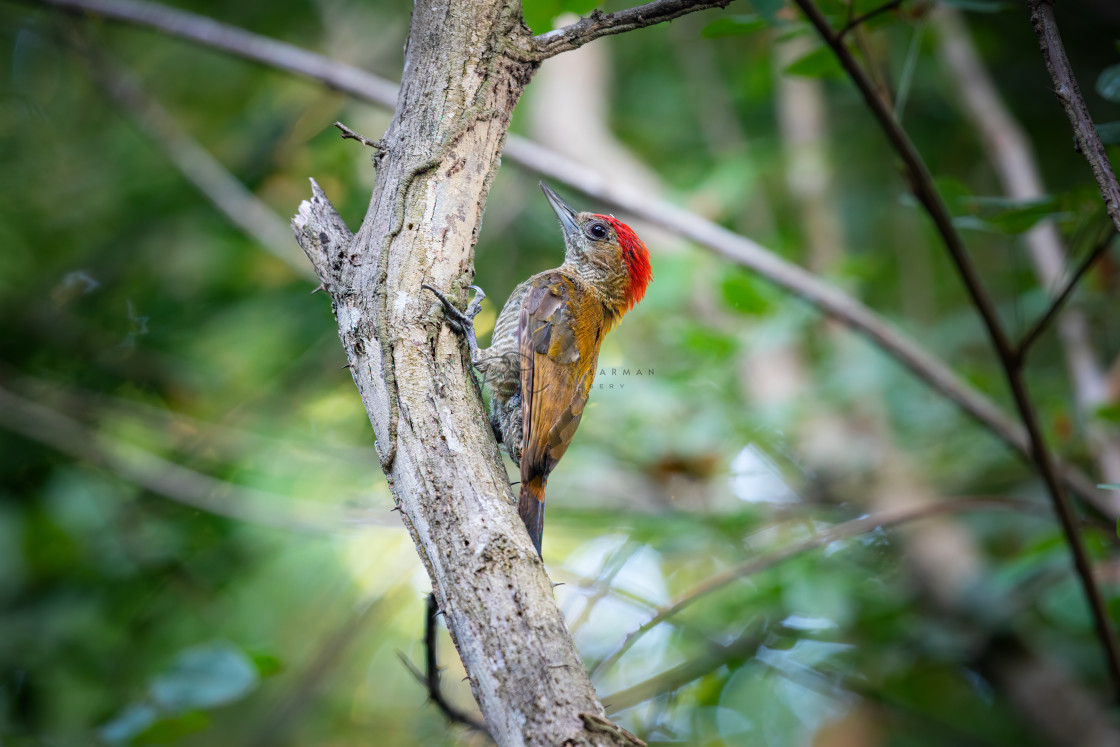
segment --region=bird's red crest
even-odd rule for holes
[[[595,215],[599,218],[610,224],[615,230],[630,277],[630,282],[627,294],[627,311],[641,301],[652,278],[652,271],[648,250],[643,242],[629,226],[610,215]]]

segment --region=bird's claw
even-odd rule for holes
[[[473,319],[481,312],[481,303],[487,297],[480,287],[473,285],[466,286],[468,290],[472,290],[475,294],[464,313],[473,325]]]
[[[445,311],[445,321],[452,330],[465,338],[469,348],[472,361],[477,360],[479,350],[473,324],[473,320],[481,310],[481,301],[485,298],[485,294],[479,287],[472,285],[467,287],[476,293],[465,311],[460,311],[442,292],[424,283],[422,287],[430,291],[441,301]]]
[[[467,329],[473,327],[473,320],[481,310],[481,302],[486,296],[479,286],[471,285],[467,287],[476,294],[465,311],[460,311],[444,293],[427,284],[422,284],[422,288],[429,290],[438,298],[444,307],[447,324],[457,333],[464,334]]]

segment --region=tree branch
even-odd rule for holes
[[[1017,358],[1024,358],[1032,346],[1061,311],[1066,301],[1086,273],[1100,257],[1107,253],[1113,242],[1114,236],[1110,236],[1090,252],[1080,263],[1061,289],[1054,297],[1045,313],[1041,316],[1022,338],[1015,348],[1015,354]]]
[[[378,151],[383,150],[385,146],[381,141],[373,140],[355,132],[345,125],[338,121],[333,124],[340,131],[342,139],[352,139],[361,143]]]
[[[444,696],[441,686],[441,670],[438,664],[437,651],[438,620],[439,610],[434,593],[428,595],[426,602],[424,634],[425,654],[425,672],[419,672],[405,656],[401,656],[408,669],[427,690],[430,699],[444,715],[449,722],[459,724],[490,737],[489,733],[484,724],[469,714],[456,707]]]
[[[1022,422],[1027,431],[1031,457],[1049,493],[1064,532],[1080,580],[1093,616],[1098,636],[1105,654],[1116,696],[1120,699],[1120,650],[1113,632],[1103,597],[1095,581],[1086,549],[1078,531],[1073,510],[1060,485],[1053,459],[1046,445],[1023,377],[1022,364],[1000,322],[993,302],[987,293],[966,249],[952,222],[948,209],[938,193],[927,167],[911,141],[852,54],[834,32],[823,14],[812,0],[794,0],[824,40],[831,48],[859,91],[893,147],[905,165],[912,192],[932,219],[972,301],[981,317],[1006,378]]]
[[[1087,107],[1065,52],[1050,0],[1029,0],[1031,20],[1038,38],[1047,69],[1055,85],[1054,93],[1062,103],[1073,129],[1078,147],[1090,165],[1109,214],[1120,232],[1120,187],[1105,150]]]
[[[312,199],[301,202],[297,214],[292,218],[291,227],[298,244],[302,248],[320,280],[319,289],[331,291],[335,286],[335,276],[330,270],[333,259],[350,247],[354,236],[316,180],[311,177]]]
[[[883,511],[835,525],[811,537],[770,553],[758,556],[711,576],[680,595],[671,603],[658,609],[650,619],[628,635],[615,651],[595,664],[591,669],[593,677],[616,663],[640,637],[696,601],[742,578],[762,571],[796,556],[831,543],[877,530],[941,515],[969,511],[1008,510],[1051,514],[1044,507],[1019,501],[995,499],[960,499],[895,510]]]
[[[1016,200],[1029,201],[1044,198],[1046,191],[1029,136],[1005,104],[974,44],[959,11],[941,4],[929,16],[938,29],[938,48],[946,69],[952,77],[952,87],[960,96],[963,110],[978,132],[1005,193]],[[1080,308],[1070,308],[1060,315],[1057,327],[1078,408],[1088,415],[1108,399],[1104,368],[1094,349],[1087,316]],[[1055,221],[1045,220],[1030,229],[1024,236],[1040,284],[1051,292],[1063,283],[1067,275],[1067,253]],[[1100,476],[1107,482],[1120,481],[1120,439],[1091,421],[1086,426],[1086,441]],[[1120,512],[1120,496],[1116,496],[1110,516]]]
[[[754,629],[727,645],[717,645],[705,654],[691,658],[682,664],[660,673],[623,690],[604,696],[602,700],[609,714],[617,713],[666,693],[671,692],[717,670],[731,661],[751,659],[765,640],[765,636]]]
[[[438,303],[420,287],[425,283],[458,296],[473,277],[473,251],[483,211],[515,105],[536,67],[517,54],[530,40],[513,0],[418,0],[414,5],[396,114],[375,157],[376,181],[364,222],[349,243],[336,213],[319,189],[301,208],[292,225],[329,295],[351,371],[374,430],[382,468],[428,575],[491,735],[500,745],[570,745],[574,747],[632,744],[625,734],[608,722],[561,615],[542,562],[513,508],[515,500],[460,339],[448,328]]]
[[[574,161],[517,135],[508,135],[503,156],[543,176],[569,185],[592,197],[690,240],[751,270],[862,334],[905,366],[922,381],[955,404],[1025,458],[1030,459],[1029,437],[1022,427],[1008,418],[990,399],[960,378],[946,365],[863,304],[805,270],[777,256],[755,242],[663,200],[652,199]],[[40,0],[73,12],[97,12],[112,18],[152,28],[222,50],[241,57],[315,79],[358,98],[392,108],[398,95],[396,86],[367,72],[299,48],[198,16],[140,0]],[[1103,516],[1113,516],[1112,498],[1072,465],[1056,463],[1066,485]],[[243,37],[250,42],[240,47],[235,42]],[[336,213],[329,225],[341,222]]]
[[[532,39],[530,55],[539,61],[580,47],[589,42],[604,36],[621,33],[669,21],[689,13],[710,9],[727,7],[733,0],[657,0],[649,3],[613,13],[604,13],[597,9],[588,16],[566,27],[541,34]]]

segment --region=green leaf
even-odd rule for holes
[[[826,47],[821,47],[805,55],[792,63],[783,71],[787,74],[813,78],[826,78],[830,77],[843,78],[844,72],[831,49]]]
[[[700,326],[695,326],[684,335],[684,344],[693,353],[717,359],[723,359],[728,357],[736,351],[736,341],[731,337]]]
[[[938,191],[953,217],[953,224],[958,228],[1004,234],[1018,234],[1029,230],[1040,221],[1046,219],[1065,221],[1076,217],[1067,199],[1051,196],[1025,201],[1004,197],[971,195],[964,184],[955,179],[942,177],[935,180]],[[913,206],[918,205],[912,197],[903,197],[903,203]]]
[[[138,744],[147,745],[156,745],[172,743],[192,734],[203,731],[210,726],[211,719],[205,712],[197,711],[192,711],[173,717],[164,719],[156,722],[135,737],[133,741]]]
[[[983,13],[995,13],[1003,11],[1013,7],[1012,4],[1003,0],[944,0],[945,4],[965,11]]]
[[[215,642],[188,649],[178,656],[170,669],[153,680],[150,686],[151,696],[158,705],[172,713],[217,706],[239,699],[256,687],[259,680],[258,672],[252,661],[237,647],[223,642]]]
[[[1091,629],[1092,623],[1088,608],[1084,601],[1081,589],[1073,580],[1068,578],[1062,582],[1044,590],[1039,594],[1038,603],[1040,610],[1058,625],[1073,630],[1086,631]]]
[[[1096,90],[1098,94],[1109,101],[1120,102],[1120,65],[1113,65],[1102,71],[1096,82]]]
[[[1097,418],[1113,423],[1120,424],[1120,402],[1103,405],[1096,410],[1094,414]]]
[[[721,284],[721,289],[724,300],[729,307],[738,312],[747,315],[763,315],[772,307],[772,293],[769,287],[758,280],[752,274],[738,270],[732,270],[725,275]]]
[[[1120,145],[1120,121],[1104,123],[1095,125],[1099,136],[1105,145]]]
[[[1014,234],[1025,232],[1042,220],[1050,218],[1064,220],[1073,216],[1070,212],[1060,210],[1059,201],[1053,197],[1043,197],[1035,200],[1017,201],[1006,198],[990,197],[972,197],[963,201],[966,206],[980,209],[984,220],[996,230],[1003,233]],[[995,212],[988,212],[985,208],[995,208]]]
[[[942,176],[934,178],[935,187],[952,216],[956,216],[970,213],[967,206],[969,202],[973,197],[967,186],[955,178]],[[909,207],[921,207],[918,201],[911,193],[907,192],[900,195],[899,201]]]
[[[778,17],[778,13],[785,7],[785,0],[751,0],[751,4],[757,14],[763,18],[769,25],[778,25],[784,22]]]
[[[953,226],[959,229],[966,230],[971,230],[987,232],[998,232],[991,224],[977,216],[971,215],[952,217],[951,221]]]
[[[273,676],[283,671],[285,667],[282,661],[277,657],[271,654],[265,653],[253,653],[250,655],[253,663],[262,679]]]
[[[707,25],[701,32],[702,37],[713,38],[751,34],[764,29],[770,25],[766,20],[757,15],[750,14],[719,18]]]

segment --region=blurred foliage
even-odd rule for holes
[[[389,115],[310,83],[151,32],[5,2],[0,7],[0,388],[73,419],[64,430],[81,455],[50,446],[59,426],[6,412],[0,432],[0,735],[3,745],[386,745],[483,743],[445,723],[395,654],[419,658],[426,578],[376,465],[369,424],[344,363],[326,301],[303,278],[229,223],[104,94],[74,38],[123,60],[182,126],[285,221],[316,178],[354,227],[361,220],[373,179],[367,156],[328,126],[337,118],[376,137]],[[868,512],[874,473],[900,454],[942,498],[1000,495],[1039,505],[1045,497],[1029,469],[1001,444],[865,341],[832,330],[807,306],[697,247],[653,243],[655,280],[643,304],[605,342],[597,386],[579,436],[551,482],[545,555],[578,646],[591,665],[608,657],[655,609],[720,571]],[[1107,691],[1100,653],[1058,529],[1044,514],[965,512],[950,519],[976,545],[980,570],[965,610],[950,615],[905,561],[911,531],[877,530],[789,559],[701,598],[643,636],[595,681],[604,696],[664,674],[660,691],[621,712],[620,723],[653,742],[701,745],[1038,745],[1042,739],[973,657],[980,646],[1009,630],[1101,694]],[[1004,405],[1005,387],[975,314],[860,99],[815,39],[793,62],[779,60],[778,47],[812,35],[783,0],[755,0],[595,43],[609,52],[609,88],[608,126],[679,201],[799,263],[813,263],[776,110],[785,77],[821,82],[827,108],[827,152],[843,255],[824,269],[829,279],[895,322]],[[1045,219],[1057,222],[1073,265],[1109,234],[1104,210],[1045,74],[1025,12],[1014,3],[956,0],[1010,108],[1031,134],[1050,195],[1025,204],[1003,198],[981,139],[965,121],[922,2],[873,18],[858,46],[907,101],[901,119],[927,160],[1010,329],[1021,334],[1048,304],[1026,257],[1021,234]],[[188,1],[177,5],[398,77],[408,5],[324,0]],[[559,233],[532,175],[507,162],[495,180],[477,251],[477,279],[497,304],[520,279],[559,262]],[[1088,104],[1110,143],[1120,116],[1120,24],[1090,3],[1057,11]],[[1090,424],[1118,434],[1117,404],[1080,414],[1053,331],[1030,356],[1031,389],[1056,451],[1091,471],[1085,431]],[[1115,249],[1075,294],[1102,362],[1120,356],[1115,310],[1120,276]],[[810,444],[836,414],[885,427],[887,447],[865,432],[843,443],[843,461],[819,461]],[[760,402],[752,378],[793,350],[804,374],[795,398]],[[140,451],[167,459],[195,477],[156,471],[147,483],[93,455]],[[232,519],[168,499],[178,485],[235,508],[251,493],[256,520]],[[1113,536],[1087,529],[1112,611],[1120,610]],[[526,1],[527,22],[540,33],[565,12],[588,13],[592,1]],[[440,651],[452,700],[469,707],[471,694],[445,634]],[[514,131],[527,133],[533,88],[515,115]],[[842,0],[821,4],[838,27],[851,12]]]

